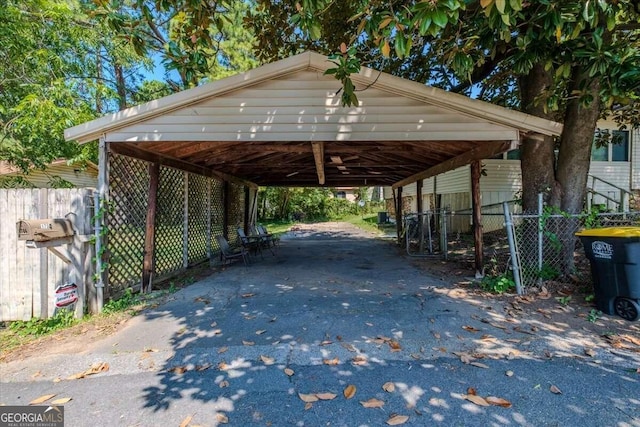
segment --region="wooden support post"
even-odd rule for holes
[[[475,261],[476,277],[480,278],[484,275],[483,270],[483,266],[484,262],[483,257],[483,229],[482,224],[481,201],[480,185],[481,171],[481,161],[477,160],[471,163],[471,178],[472,200],[473,231],[474,233],[474,243]]]
[[[396,220],[397,242],[399,246],[401,244],[402,222],[403,217],[402,214],[402,197],[403,187],[399,187],[395,190],[397,191],[396,204],[395,211],[396,209]]]
[[[99,162],[97,196],[97,200],[94,199],[97,212],[94,213],[96,219],[95,224],[95,229],[96,243],[95,247],[96,255],[96,268],[97,282],[95,283],[96,291],[96,304],[98,312],[102,312],[105,296],[105,287],[108,295],[109,275],[108,268],[104,268],[106,262],[107,267],[109,260],[106,255],[108,246],[108,235],[103,232],[107,226],[108,222],[109,190],[110,168],[110,144],[106,142],[104,134],[99,139]]]
[[[143,270],[141,292],[150,292],[152,289],[152,280],[154,268],[155,254],[155,219],[157,208],[157,196],[159,181],[159,174],[160,166],[158,162],[149,164],[150,183],[149,184],[149,197],[147,209],[144,247]]]
[[[423,214],[423,198],[422,194],[423,186],[423,180],[421,179],[416,182],[416,196],[418,219],[419,227],[418,225],[419,233],[419,253],[422,254],[424,253],[424,236],[425,218]],[[427,220],[426,227],[430,226]]]
[[[247,235],[250,233],[249,227],[250,223],[250,202],[251,204],[250,197],[250,191],[249,187],[245,186],[244,189],[244,222],[243,226],[244,230]]]
[[[229,209],[230,205],[229,196],[230,191],[229,188],[230,185],[228,181],[224,181],[223,184],[223,235],[225,239],[229,240],[229,235],[228,231],[229,225]]]

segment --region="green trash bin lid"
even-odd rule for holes
[[[612,227],[592,229],[587,229],[576,233],[576,236],[608,237],[616,237],[623,238],[636,237],[640,237],[640,227],[629,226],[625,227]]]

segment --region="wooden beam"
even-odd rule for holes
[[[479,278],[483,276],[483,229],[482,224],[481,201],[480,183],[481,175],[481,160],[476,160],[471,163],[471,178],[472,200],[472,210],[473,224],[475,261],[476,277]]]
[[[485,142],[481,143],[476,147],[458,156],[443,162],[426,170],[415,174],[393,184],[392,188],[397,188],[408,185],[420,179],[426,179],[468,164],[475,160],[480,160],[493,157],[498,154],[502,153],[509,150],[511,146],[511,142]]]
[[[165,156],[142,149],[136,147],[127,143],[110,143],[109,147],[112,152],[123,155],[136,158],[154,163],[156,162],[166,166],[197,174],[215,178],[226,181],[230,181],[253,188],[259,188],[256,184],[238,177],[217,171],[178,159]]]
[[[145,231],[143,261],[143,268],[141,288],[141,293],[151,292],[152,288],[152,278],[154,267],[155,237],[155,221],[157,206],[157,197],[159,181],[159,176],[160,164],[157,162],[149,164],[149,171],[150,177]]]
[[[318,181],[320,185],[324,185],[325,181],[324,162],[324,142],[312,142],[312,147],[316,169],[318,177]]]

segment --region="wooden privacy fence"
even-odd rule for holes
[[[78,286],[79,301],[76,305],[76,314],[81,315],[84,311],[84,302],[87,295],[93,292],[92,273],[93,245],[85,238],[80,237],[92,234],[93,205],[91,189],[48,189],[0,189],[0,321],[27,320],[33,317],[47,317],[53,315],[56,308],[54,298],[56,288],[65,284],[74,283]],[[46,248],[28,248],[25,241],[19,241],[17,237],[16,224],[19,219],[66,218],[72,221],[77,235],[71,244],[63,246],[72,263],[67,263]]]

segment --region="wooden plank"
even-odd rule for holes
[[[159,178],[160,164],[156,162],[149,164],[149,173],[150,177],[146,220],[145,227],[144,252],[143,257],[142,292],[151,292],[152,288],[152,280],[154,268],[155,236],[155,218],[157,210],[157,201]]]
[[[324,142],[313,142],[312,147],[314,159],[316,170],[318,177],[318,182],[321,186],[325,184],[324,158]]]
[[[511,142],[486,142],[480,144],[475,148],[447,161],[430,168],[422,172],[417,173],[394,184],[392,187],[397,188],[414,182],[420,179],[424,179],[429,178],[470,163],[474,160],[479,160],[492,157],[500,153],[507,151],[511,146]]]
[[[440,131],[430,132],[426,131],[394,130],[359,129],[354,130],[347,126],[340,129],[326,129],[316,132],[310,124],[299,129],[279,130],[270,129],[265,131],[247,129],[238,129],[229,132],[167,133],[156,133],[114,132],[109,135],[109,142],[129,142],[133,143],[146,142],[158,142],[191,141],[199,142],[212,141],[239,142],[277,142],[281,141],[302,142],[322,141],[326,142],[335,141],[370,141],[378,138],[390,141],[442,141],[479,140],[483,141],[510,140],[517,136],[517,132],[505,130],[483,131],[468,131],[463,134],[453,131]]]
[[[483,235],[482,222],[480,181],[481,177],[481,160],[474,160],[471,164],[472,214],[473,220],[474,244],[474,260],[476,271],[476,277],[482,277],[484,264],[483,257]]]

